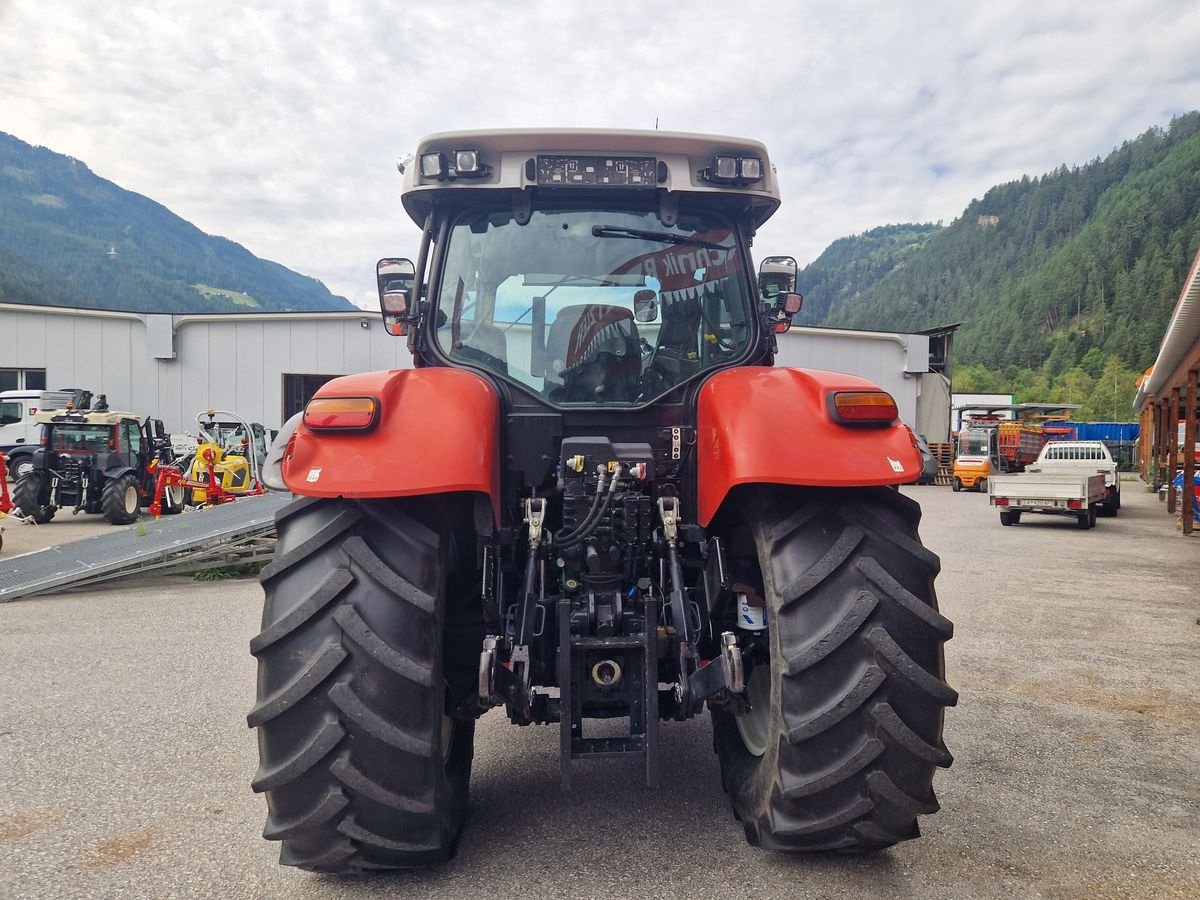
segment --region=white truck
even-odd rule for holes
[[[1103,441],[1064,441],[1047,443],[1042,449],[1037,460],[1025,470],[1031,473],[1066,474],[1103,474],[1105,478],[1105,496],[1098,509],[1099,515],[1116,516],[1121,504],[1119,467]]]
[[[1053,514],[1075,517],[1079,528],[1088,529],[1095,525],[1098,511],[1106,496],[1105,477],[1102,473],[1036,472],[1028,470],[1024,473],[993,475],[988,480],[989,503],[1000,510],[1000,524],[1007,526],[1019,524],[1023,513]]]

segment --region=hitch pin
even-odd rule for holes
[[[659,498],[657,505],[667,540],[673,544],[678,541],[679,502],[677,497],[668,496]]]
[[[540,546],[542,540],[543,524],[545,509],[545,498],[527,498],[524,502],[525,513],[524,520],[529,526],[529,543],[532,550]]]

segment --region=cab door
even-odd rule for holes
[[[142,464],[143,443],[141,430],[136,420],[122,420],[121,427],[121,442],[119,453],[123,465],[129,466],[140,471]]]

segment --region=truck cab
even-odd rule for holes
[[[5,454],[24,446],[36,446],[40,428],[34,420],[39,403],[41,391],[29,391],[13,390],[0,392],[0,454]]]

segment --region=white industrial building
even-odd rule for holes
[[[387,335],[377,314],[366,312],[207,314],[174,315],[0,304],[0,387],[82,388],[106,395],[110,406],[162,418],[170,431],[189,430],[197,412],[210,408],[226,409],[275,429],[306,402],[323,381],[339,375],[411,366],[406,341]],[[872,380],[896,397],[902,419],[932,442],[949,440],[950,402],[948,351],[953,328],[922,335],[796,327],[779,338],[778,364],[851,373]]]

